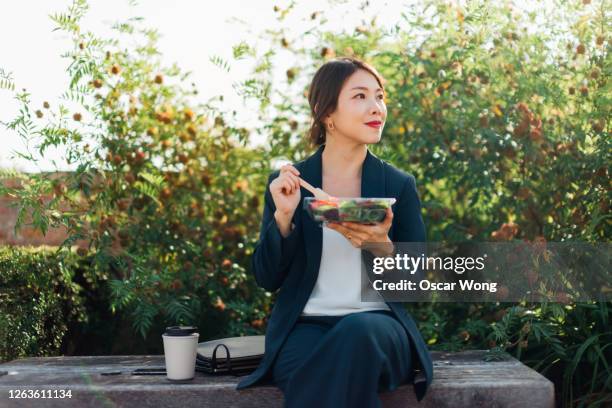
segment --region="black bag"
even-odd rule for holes
[[[265,335],[259,335],[257,336],[246,336],[218,339],[200,343],[198,344],[196,360],[196,371],[212,374],[231,374],[235,376],[241,376],[249,374],[255,370],[263,358],[265,349]]]

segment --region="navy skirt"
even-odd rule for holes
[[[292,408],[304,407],[331,408],[354,407],[381,407],[378,393],[394,391],[399,385],[412,383],[413,379],[411,342],[405,330],[392,312],[384,310],[373,310],[338,316],[301,316],[292,329],[274,361],[272,368],[273,381],[283,392],[285,399],[285,407]]]

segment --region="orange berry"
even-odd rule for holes
[[[138,152],[137,150],[135,157],[137,162],[142,162],[146,157],[145,153],[144,152],[139,150]]]
[[[264,324],[263,320],[261,319],[256,319],[252,321],[251,324],[254,328],[261,328]]]
[[[184,116],[186,120],[192,120],[194,117],[194,112],[190,109],[186,108],[184,112]]]
[[[537,141],[541,140],[541,131],[535,128],[530,131],[530,137],[533,141]]]
[[[335,51],[331,48],[327,47],[323,47],[321,51],[321,56],[324,58],[331,58],[335,57]]]
[[[195,136],[197,132],[197,131],[196,127],[192,124],[189,124],[189,126],[187,128],[188,133],[192,136]]]
[[[520,111],[524,113],[528,113],[530,112],[528,106],[523,102],[519,102],[516,106],[516,108]]]
[[[171,191],[168,187],[164,187],[161,191],[160,194],[162,198],[166,199],[170,197],[171,195]]]
[[[204,185],[208,187],[211,185],[211,181],[212,181],[210,176],[206,173],[201,176],[201,180]]]
[[[172,119],[172,114],[168,112],[162,111],[164,112],[156,112],[155,115],[156,119],[166,124],[170,123]]]
[[[601,121],[594,122],[592,123],[592,127],[595,132],[599,133],[603,132],[604,128],[604,122],[600,120]]]
[[[186,164],[188,163],[189,159],[188,155],[184,153],[180,153],[178,156],[178,159],[181,163]]]
[[[221,311],[225,310],[226,306],[222,299],[219,297],[217,297],[214,307],[219,310]]]

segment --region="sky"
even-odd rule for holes
[[[250,67],[245,64],[233,64],[229,74],[209,62],[209,56],[217,55],[230,61],[232,46],[266,29],[275,18],[274,6],[287,7],[289,1],[185,0],[170,1],[142,0],[131,7],[126,0],[89,0],[90,9],[82,22],[83,29],[90,30],[101,36],[110,35],[112,23],[134,16],[144,17],[146,26],[158,29],[161,35],[159,46],[165,64],[177,63],[183,70],[190,71],[202,101],[223,93],[226,109],[236,109],[238,118],[246,125],[253,124],[257,117],[254,107],[244,106],[241,98],[233,91],[232,84],[246,78]],[[0,68],[11,73],[17,89],[26,88],[31,94],[32,106],[36,108],[46,101],[59,103],[61,94],[67,89],[68,81],[66,70],[68,61],[60,55],[71,47],[71,42],[65,33],[51,31],[56,27],[48,15],[68,10],[71,0],[21,0],[4,4],[0,19]],[[54,170],[53,159],[61,166],[62,151],[50,151],[37,166],[14,156],[14,150],[23,150],[24,144],[19,136],[0,125],[0,168],[14,168],[25,171]],[[0,90],[0,121],[6,122],[15,117],[19,106],[7,90]],[[328,8],[327,1],[310,0],[297,5],[292,15],[305,17],[316,11]],[[344,15],[338,13],[336,18],[330,18],[330,23],[339,27],[351,25]],[[297,29],[305,27],[305,21],[295,20],[290,24]]]
[[[161,35],[159,46],[165,66],[175,62],[184,70],[192,72],[192,80],[197,86],[202,103],[215,95],[224,94],[224,106],[227,111],[236,110],[238,120],[245,126],[256,125],[257,118],[256,106],[243,105],[242,98],[233,91],[232,84],[247,78],[251,67],[246,64],[232,64],[231,72],[227,73],[209,62],[209,57],[216,55],[231,61],[232,46],[276,24],[274,6],[286,7],[290,1],[188,0],[165,1],[157,0],[140,0],[132,7],[127,0],[89,0],[90,9],[82,22],[83,30],[90,30],[103,37],[111,34],[112,23],[136,16],[143,17],[147,26],[158,30]],[[11,73],[17,89],[25,88],[31,93],[32,107],[40,108],[44,100],[56,105],[61,102],[60,95],[68,88],[67,61],[60,55],[71,47],[71,42],[65,33],[51,31],[56,27],[48,15],[67,10],[72,0],[19,0],[4,4],[0,20],[0,68]],[[311,25],[308,16],[315,11],[325,11],[329,26],[339,30],[352,28],[360,24],[362,16],[355,11],[363,1],[345,0],[309,0],[298,2],[285,25],[300,32]],[[35,165],[14,156],[14,150],[23,151],[24,145],[17,133],[7,131],[0,123],[0,167],[28,171],[55,170],[54,160],[61,169],[67,168],[62,162],[62,151],[49,151],[43,160]],[[377,15],[377,23],[381,26],[395,22],[400,9],[411,1],[389,0],[371,0],[371,11]],[[17,115],[18,105],[7,90],[0,90],[0,121],[8,122]],[[279,66],[283,65],[282,56]]]

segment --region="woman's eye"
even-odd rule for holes
[[[357,94],[356,97],[358,97],[363,96],[365,99],[365,94],[361,93],[359,94]],[[383,98],[384,100],[384,94],[383,96],[382,94],[377,97],[382,100]]]

